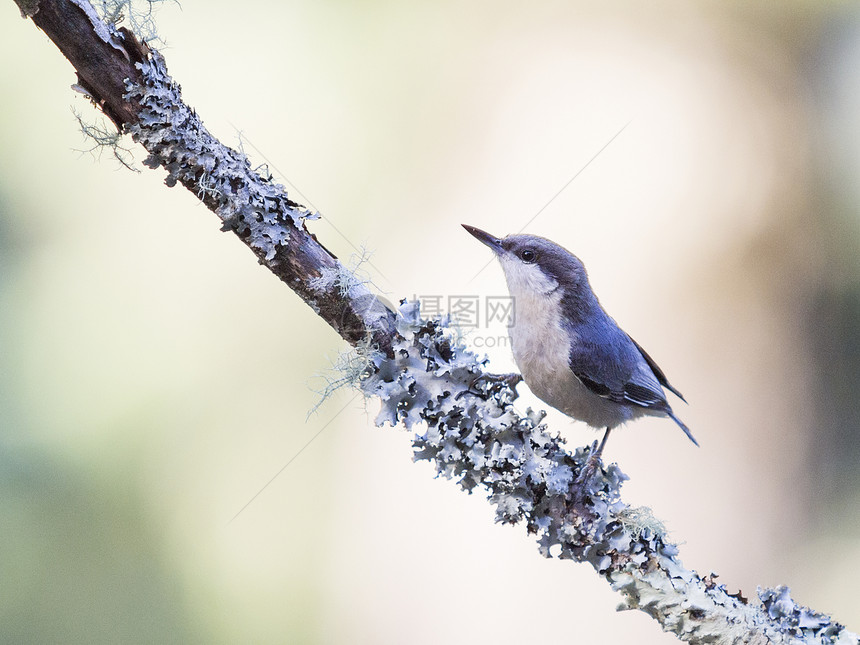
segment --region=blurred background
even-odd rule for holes
[[[690,403],[675,408],[703,446],[697,450],[670,421],[648,418],[614,434],[605,454],[628,474],[625,501],[650,506],[680,544],[684,564],[754,598],[756,586],[788,584],[794,598],[860,631],[855,573],[860,569],[860,140],[860,7],[838,2],[516,2],[226,2],[165,4],[156,17],[169,69],[214,135],[250,154],[324,217],[309,228],[345,262],[363,246],[372,252],[367,270],[386,298],[506,295],[501,269],[458,224],[466,222],[499,235],[525,230],[560,242],[583,259],[605,308],[652,354]],[[372,426],[378,404],[344,390],[312,413],[325,371],[346,345],[182,188],[166,189],[162,171],[129,172],[109,156],[91,154],[72,112],[97,122],[97,113],[69,89],[76,77],[55,47],[7,1],[0,31],[0,416],[0,641],[9,642],[391,643],[676,642],[643,613],[614,613],[619,599],[588,566],[542,559],[522,527],[498,527],[481,492],[469,497],[412,458],[408,434]],[[502,327],[479,324],[470,336],[498,372],[513,367]],[[552,411],[547,420],[576,446],[594,440],[595,432]],[[521,407],[541,405],[522,387]]]

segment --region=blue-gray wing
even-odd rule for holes
[[[686,400],[680,392],[670,384],[662,370],[650,356],[635,340],[628,336],[643,357],[661,385],[669,390],[686,403]]]
[[[570,368],[576,377],[591,391],[599,396],[621,404],[632,405],[664,413],[672,419],[695,445],[699,445],[687,426],[675,416],[665,397],[662,385],[684,400],[682,394],[669,384],[664,374],[649,355],[631,338],[610,320],[612,324],[593,325],[574,335],[577,341],[572,344],[569,360]]]
[[[665,379],[663,373],[630,337],[615,325],[598,325],[589,330],[588,339],[581,333],[571,348],[569,363],[572,372],[588,389],[599,396],[621,403],[666,412],[671,411],[661,387]]]

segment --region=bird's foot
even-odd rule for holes
[[[524,380],[521,374],[516,373],[496,374],[488,373],[478,378],[485,378],[486,380],[503,383],[507,385],[512,389],[515,389],[518,384]]]
[[[595,476],[602,466],[601,456],[611,429],[608,427],[602,439],[599,444],[596,440],[590,448],[589,454],[585,463],[581,468],[579,474],[574,482],[576,498],[574,501],[574,505],[582,515],[589,515],[589,509],[586,503],[586,497],[596,494],[592,489],[592,483]]]
[[[584,491],[588,489],[589,484],[600,467],[601,463],[602,443],[599,448],[596,440],[592,445],[590,449],[589,455],[576,480],[575,484],[580,491]]]

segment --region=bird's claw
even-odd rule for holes
[[[507,385],[513,390],[519,383],[523,381],[522,375],[517,373],[495,374],[489,374],[489,373],[482,376],[488,380],[503,383]]]
[[[585,504],[585,500],[586,496],[592,493],[591,488],[592,481],[599,470],[602,469],[602,463],[601,456],[610,431],[608,428],[601,442],[594,441],[589,448],[588,455],[574,483],[576,498],[574,502],[574,506],[584,513],[588,510]]]
[[[601,457],[599,452],[597,452],[597,442],[595,441],[591,448],[585,464],[581,468],[580,472],[575,482],[576,486],[582,491],[586,490],[597,471],[601,466]]]
[[[515,373],[500,374],[482,373],[473,380],[469,385],[468,389],[457,394],[455,398],[458,399],[466,394],[471,394],[486,400],[489,395],[489,391],[480,391],[474,386],[482,381],[487,381],[493,383],[501,383],[507,385],[511,390],[515,390],[516,386],[523,381],[523,377],[519,374]]]

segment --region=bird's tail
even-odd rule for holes
[[[699,445],[698,443],[691,433],[689,429],[681,420],[677,418],[671,410],[668,410],[667,413],[670,418],[681,428],[689,439],[698,447]]]

